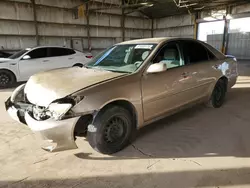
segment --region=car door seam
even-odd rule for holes
[[[212,80],[211,82],[207,82],[202,84],[197,85],[193,87],[191,87],[187,89],[177,92],[173,93],[174,92],[165,92],[158,97],[156,97],[158,98],[152,97],[149,99],[145,99],[144,97],[143,102],[144,103],[150,103],[164,98],[169,96],[178,94],[184,92],[185,92],[189,90],[194,89],[201,86],[212,83]]]

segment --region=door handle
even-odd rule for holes
[[[70,60],[75,59],[73,57],[69,57],[71,58],[67,58]]]
[[[9,65],[16,65],[16,63],[12,63]]]
[[[218,69],[220,67],[218,66],[220,65],[216,64],[212,66],[214,69]]]
[[[189,72],[185,72],[181,74],[181,78],[178,80],[181,82],[185,81],[190,79],[191,77]]]
[[[180,75],[185,78],[188,77],[189,73],[187,72],[185,72]]]
[[[197,73],[198,72],[193,72],[192,75],[196,75]]]
[[[43,62],[48,62],[50,60],[43,60]]]

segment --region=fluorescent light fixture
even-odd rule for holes
[[[143,5],[145,6],[150,7],[154,5],[152,2],[143,2],[138,4]]]
[[[226,19],[233,19],[232,15],[229,15],[229,13],[226,17]]]
[[[200,7],[194,8],[194,10],[201,10],[205,8],[205,6]]]
[[[148,4],[144,6],[151,7],[155,4]]]
[[[213,21],[218,20],[216,18],[212,17],[205,17],[204,20],[207,21]]]
[[[149,3],[147,2],[143,2],[139,4],[143,5],[147,5]]]

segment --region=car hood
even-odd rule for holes
[[[108,71],[92,69],[74,67],[72,68],[68,68],[58,69],[50,71],[39,73],[31,77],[28,81],[25,87],[24,91],[28,99],[31,103],[39,106],[43,106],[47,107],[50,103],[57,99],[59,99],[71,94],[77,91],[110,79],[124,75],[125,73],[117,73]]]
[[[3,62],[12,60],[13,59],[5,58],[0,58],[0,63]]]

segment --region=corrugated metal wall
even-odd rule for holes
[[[215,48],[220,51],[222,50],[222,46],[224,27],[224,21],[216,21],[212,22],[200,23],[198,29],[198,40],[200,40],[206,42],[211,45]]]
[[[81,51],[88,51],[89,49],[88,41],[87,22],[86,17],[75,19],[73,15],[73,8],[82,4],[82,0],[35,0],[36,8],[39,45],[55,45],[71,47]],[[37,44],[33,8],[31,0],[2,0],[0,3],[0,48],[8,50],[17,50],[38,45]],[[191,15],[185,15],[168,17],[160,19],[154,19],[153,30],[152,34],[152,20],[145,17],[138,13],[133,13],[125,16],[124,25],[124,39],[127,40],[153,37],[164,37],[168,36],[173,37],[188,37],[193,38],[194,34],[194,27]],[[98,10],[94,13],[90,13],[89,19],[90,47],[92,53],[95,54],[108,47],[123,40],[122,17],[122,9],[105,9],[103,10]],[[101,0],[94,0],[100,2],[92,2],[89,4],[89,8],[102,8],[106,5],[103,5]],[[120,0],[110,1],[106,0],[105,3],[112,3],[112,6],[119,6]]]
[[[230,21],[229,33],[229,37],[227,53],[235,56],[239,59],[250,59],[250,14],[249,17],[234,19]],[[232,10],[232,14],[239,15],[244,15],[244,14],[244,13],[248,13],[250,12],[250,4],[244,4],[246,5],[235,6]],[[246,15],[248,14],[245,14],[245,16],[248,16]]]
[[[192,15],[180,15],[157,19],[153,19],[153,28],[151,20],[138,13],[133,13],[125,16],[124,25],[124,31],[122,27],[122,10],[119,8],[113,9],[109,9],[107,5],[104,5],[102,0],[91,1],[88,8],[100,8],[107,7],[105,9],[90,13],[89,18],[89,31],[90,35],[88,38],[87,25],[87,21],[86,17],[75,19],[73,15],[73,8],[82,4],[82,0],[35,0],[36,4],[37,24],[39,40],[39,45],[55,45],[71,47],[81,51],[88,51],[90,47],[92,53],[95,54],[108,47],[123,40],[124,34],[124,40],[128,40],[141,38],[156,37],[181,37],[194,38],[194,21]],[[36,37],[36,33],[33,8],[31,0],[0,0],[0,48],[8,50],[16,50],[37,45]],[[242,58],[248,58],[248,48],[249,44],[245,41],[249,38],[248,34],[233,34],[229,36],[228,53],[236,54]],[[238,6],[232,8],[232,13],[235,14],[250,12],[250,4]],[[221,42],[221,35],[208,36],[208,41],[213,45],[219,49]],[[121,0],[105,0],[106,3],[110,3],[114,6],[119,6]],[[235,50],[239,49],[239,46],[243,46],[239,53],[236,53]],[[205,16],[209,13],[202,12],[201,17]],[[241,51],[245,49],[243,56]],[[237,44],[241,41],[241,44]]]
[[[126,40],[142,38],[150,38],[151,36],[151,19],[144,18],[144,19],[139,18],[127,17],[126,16],[125,23],[125,38]]]
[[[231,33],[229,34],[229,38],[228,49],[227,54],[233,55],[239,59],[250,59],[250,34],[249,32],[247,33]]]
[[[232,8],[232,19],[229,20],[229,27],[227,41],[227,50],[226,54],[233,55],[239,59],[250,59],[250,25],[249,26],[250,20],[250,4],[246,4],[244,5],[236,6]],[[224,21],[214,21],[216,22],[201,23],[199,27],[206,25],[206,34],[203,30],[202,32],[204,33],[199,33],[199,35],[206,35],[206,39],[202,39],[213,46],[219,50],[221,50],[222,45],[223,41]],[[216,23],[220,24],[215,27],[215,28],[212,26],[216,24]]]
[[[178,16],[174,16],[157,19],[154,20],[154,37],[174,37],[193,38],[194,36],[194,22],[192,18],[192,15],[180,15]]]
[[[17,3],[9,1],[0,1],[0,47],[5,49],[14,50],[29,46],[34,46],[36,45],[35,34],[35,28],[33,22],[33,10],[31,4],[23,3]]]
[[[75,19],[73,15],[73,8],[82,4],[82,0],[36,0],[36,5],[37,23],[39,39],[39,45],[55,45],[72,47],[82,51],[88,51],[87,21],[86,17]],[[33,11],[33,7],[30,0],[6,0],[4,1],[0,1],[0,48],[8,50],[16,50],[37,45],[36,38],[36,34]],[[96,13],[90,13],[89,18],[89,23],[91,51],[94,54],[118,42],[122,42],[122,29],[121,25],[122,13],[121,9],[106,9],[102,10],[97,10]],[[149,37],[151,36],[151,20],[142,16],[142,15],[133,13],[135,14],[125,15],[124,30],[125,40]],[[93,2],[88,6],[91,8],[103,8],[104,5],[100,2]],[[121,2],[118,0],[116,1],[112,1],[113,6]]]
[[[250,59],[250,37],[250,32],[245,33],[237,32],[235,33],[229,33],[228,39],[228,43],[227,54],[235,56],[238,59]],[[222,41],[223,35],[221,34],[218,34],[214,35],[208,35],[207,38],[207,43],[208,43],[213,46],[219,45],[220,46],[222,45]]]

